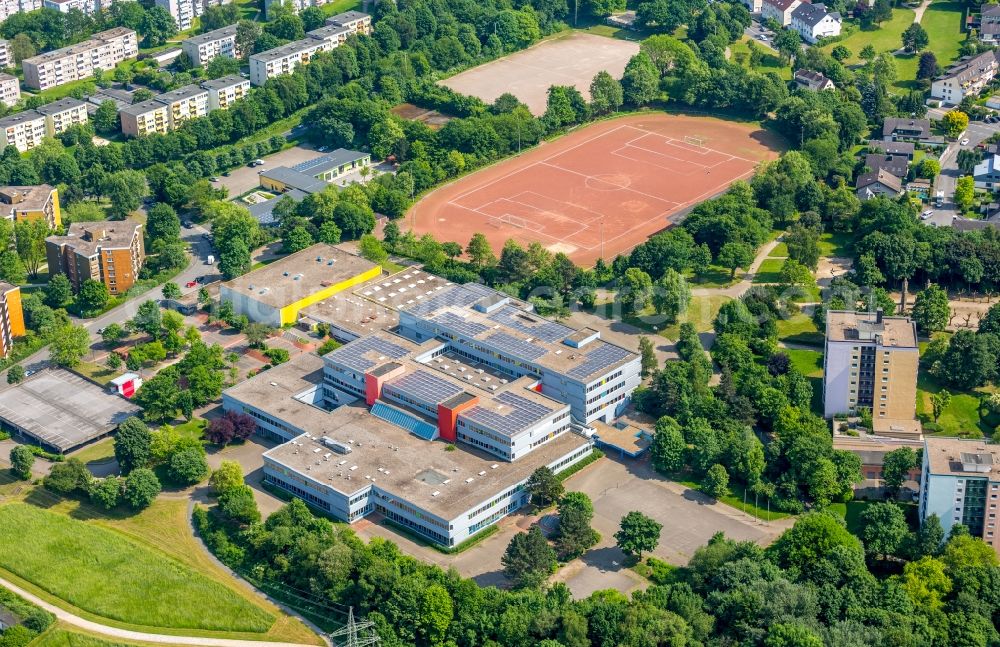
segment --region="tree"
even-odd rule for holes
[[[147,300],[140,304],[135,315],[132,320],[132,324],[135,329],[143,332],[155,338],[160,334],[162,327],[162,314],[158,303],[152,300]]]
[[[936,514],[930,514],[923,520],[919,529],[913,536],[909,544],[909,558],[917,560],[925,556],[935,556],[939,553],[945,537],[944,531],[939,518]]]
[[[175,209],[165,202],[158,202],[148,210],[146,229],[146,233],[150,241],[159,240],[165,240],[169,241],[179,239],[181,228],[180,220]]]
[[[388,258],[388,254],[381,242],[374,236],[370,234],[365,234],[360,238],[358,247],[360,254],[366,259],[374,263],[379,264],[384,263]]]
[[[231,420],[224,416],[210,421],[206,428],[205,437],[211,443],[219,445],[225,445],[231,442],[235,436],[235,428]]]
[[[34,462],[35,458],[34,454],[28,446],[22,445],[16,445],[10,452],[9,457],[11,465],[11,471],[17,478],[28,481],[31,477],[31,468]]]
[[[542,584],[557,563],[556,554],[537,526],[533,526],[527,533],[517,533],[511,540],[501,560],[504,569],[504,573],[518,588],[533,588]]]
[[[64,274],[58,273],[51,277],[49,282],[45,289],[45,296],[44,301],[46,305],[56,309],[64,307],[72,298],[72,288],[69,280]]]
[[[219,268],[225,278],[230,279],[240,276],[248,272],[251,266],[251,254],[246,242],[240,239],[236,239],[227,243],[224,247],[220,248],[219,257]]]
[[[916,53],[926,48],[929,43],[929,38],[927,33],[920,23],[914,22],[902,33],[902,44],[904,49],[909,53]]]
[[[125,491],[124,498],[131,507],[137,510],[145,509],[155,500],[161,490],[161,484],[153,471],[147,468],[138,468],[129,473],[125,481]]]
[[[54,464],[49,473],[44,479],[44,486],[48,489],[61,494],[70,494],[76,491],[87,491],[92,477],[83,462],[77,458],[69,458],[64,462]]]
[[[917,454],[911,447],[903,447],[886,453],[883,458],[882,476],[885,487],[889,495],[895,497],[911,470],[917,467]]]
[[[924,557],[916,561],[907,563],[904,567],[901,588],[913,602],[919,611],[935,611],[942,607],[944,597],[952,590],[952,582],[945,572],[945,566],[940,560],[930,557]]]
[[[831,56],[836,60],[841,63],[851,57],[852,53],[850,49],[843,45],[836,45],[831,52]]]
[[[641,51],[630,59],[626,66],[621,82],[624,102],[632,106],[641,106],[649,103],[656,99],[659,93],[659,74],[655,65],[645,52]]]
[[[50,358],[55,363],[66,368],[74,368],[89,351],[90,338],[87,330],[81,326],[68,324],[63,326],[54,334],[50,349]]]
[[[102,340],[106,346],[113,346],[126,337],[126,332],[120,324],[112,323],[105,327],[103,332],[101,334]]]
[[[650,450],[652,463],[655,469],[666,474],[677,472],[683,467],[684,454],[687,447],[682,431],[676,421],[668,417],[662,417],[657,421]]]
[[[805,227],[798,223],[793,225],[789,232],[784,238],[787,248],[789,258],[798,262],[812,270],[816,269],[820,255],[820,249],[818,244],[819,234],[815,229]]]
[[[177,27],[171,14],[163,7],[156,5],[146,8],[139,31],[144,37],[145,44],[147,48],[159,47],[177,33]]]
[[[917,295],[912,310],[912,316],[919,330],[924,334],[928,335],[933,332],[944,329],[948,323],[950,312],[948,296],[944,290],[935,284],[931,284]]]
[[[123,484],[121,478],[114,476],[109,476],[102,479],[97,479],[91,482],[89,493],[90,500],[106,510],[111,510],[117,506],[122,495]]]
[[[811,629],[800,623],[775,623],[769,627],[767,637],[763,642],[763,647],[823,647],[823,640]]]
[[[581,492],[569,492],[560,501],[558,506],[559,526],[556,541],[556,547],[561,559],[566,560],[575,558],[597,543],[600,535],[590,527],[594,512],[592,503],[589,497]]]
[[[540,467],[535,470],[530,477],[525,486],[526,491],[530,494],[532,502],[539,508],[544,508],[556,502],[562,496],[564,489],[562,482],[559,480],[551,469],[547,467]]]
[[[224,460],[220,465],[219,469],[213,471],[210,480],[210,485],[213,491],[217,496],[229,490],[244,485],[244,478],[241,465],[238,461],[232,461]]]
[[[873,45],[867,43],[861,50],[859,54],[860,58],[865,61],[869,62],[873,60],[877,57],[877,52]]]
[[[102,134],[113,133],[119,131],[119,120],[117,108],[115,102],[109,99],[101,102],[96,111],[92,119],[95,131]]]
[[[971,176],[964,176],[957,179],[954,197],[954,201],[961,211],[968,210],[973,204],[975,196],[974,178]]]
[[[98,313],[106,307],[110,299],[110,294],[106,285],[102,282],[91,279],[85,279],[81,285],[76,298],[76,304],[82,313]]]
[[[115,455],[122,473],[127,474],[138,468],[146,467],[151,459],[151,434],[146,424],[136,417],[129,417],[119,427],[114,442]]]
[[[920,164],[917,169],[917,175],[922,178],[933,180],[941,172],[940,161],[930,158],[925,158]]]
[[[643,552],[649,552],[655,549],[659,541],[662,525],[654,520],[637,511],[631,511],[620,520],[620,529],[615,534],[617,545],[626,555],[641,560]]]
[[[926,81],[934,78],[938,76],[940,72],[940,68],[935,55],[932,51],[925,51],[921,53],[918,64],[917,79]]]
[[[16,240],[16,252],[31,277],[37,278],[40,265],[46,258],[45,240],[49,233],[47,222],[43,218],[33,220],[23,220],[16,223],[14,227]]]
[[[968,128],[969,119],[967,114],[959,110],[952,110],[944,114],[941,120],[948,136],[953,139],[957,137]]]
[[[809,573],[838,551],[844,554],[838,559],[849,559],[852,553],[863,558],[863,550],[859,541],[846,528],[842,518],[825,512],[810,512],[798,518],[792,528],[785,532],[768,548],[768,552],[776,558],[778,564],[784,568],[794,568],[800,573]]]
[[[865,507],[860,516],[861,526],[860,535],[866,550],[869,554],[884,557],[896,554],[908,532],[908,528],[903,511],[899,506],[893,503],[874,502]]]
[[[707,471],[701,485],[704,492],[710,496],[717,499],[727,495],[729,491],[728,485],[729,481],[729,477],[728,473],[723,465],[717,463],[710,467]]]
[[[932,409],[934,421],[937,422],[944,411],[950,405],[952,397],[951,393],[945,389],[941,389],[941,390],[931,395]]]
[[[616,300],[621,304],[623,315],[634,314],[638,315],[649,303],[651,297],[652,281],[649,275],[639,268],[632,267],[627,269],[618,284],[618,290],[616,294]]]
[[[593,79],[590,86],[591,102],[591,108],[594,113],[599,115],[617,111],[624,104],[624,94],[622,84],[605,71],[600,71]]]
[[[658,367],[658,361],[655,354],[653,344],[647,336],[639,336],[639,349],[641,357],[641,367],[642,375],[646,377],[653,373]]]
[[[654,288],[652,298],[653,306],[657,313],[664,316],[667,323],[674,324],[679,316],[685,313],[691,299],[691,291],[684,276],[672,268],[668,268],[661,280],[657,282]]]
[[[470,260],[472,266],[478,270],[494,266],[497,260],[489,243],[485,236],[480,233],[475,233],[471,238],[469,243],[465,251]]]
[[[222,492],[219,497],[219,508],[226,517],[239,524],[248,525],[259,522],[261,518],[251,487],[242,484]]]
[[[34,44],[29,36],[24,33],[17,33],[10,42],[10,50],[14,62],[20,64],[24,59],[34,57],[37,51]]]
[[[203,449],[191,447],[174,452],[168,460],[167,472],[170,479],[180,485],[185,486],[197,484],[208,475],[209,471]]]
[[[798,32],[791,29],[780,29],[775,33],[774,40],[774,46],[778,51],[783,65],[787,65],[792,58],[797,56],[801,47],[801,37]]]
[[[143,199],[148,193],[148,187],[145,176],[142,172],[130,169],[126,169],[108,174],[104,179],[101,191],[110,201],[109,215],[114,219],[123,219],[132,212],[138,209]]]
[[[20,384],[25,378],[25,370],[21,365],[15,364],[7,371],[7,384]]]
[[[181,296],[181,291],[178,285],[172,281],[168,281],[163,286],[161,291],[164,299],[173,300],[179,299]]]
[[[981,161],[982,157],[980,153],[973,150],[963,149],[958,151],[957,159],[957,163],[960,173],[964,175],[973,175],[975,166]]]
[[[718,254],[717,260],[720,265],[731,270],[730,279],[734,278],[736,270],[740,268],[748,268],[754,259],[754,251],[748,244],[740,242],[728,242],[723,245]]]

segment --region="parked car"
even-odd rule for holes
[[[191,288],[195,287],[198,283],[194,280],[190,281],[188,281],[185,285],[186,288]]]
[[[220,178],[216,176],[213,176],[209,178],[210,182],[217,182],[221,179]]]
[[[192,221],[188,220],[187,220],[181,223],[184,228],[191,229],[194,225]]]
[[[926,220],[931,217],[934,213],[934,210],[926,210],[921,214],[921,218],[922,220]]]
[[[969,140],[968,138],[964,138],[960,141],[960,145],[962,146],[966,146],[969,144]]]
[[[29,377],[35,374],[37,371],[33,369],[29,369],[25,371],[25,377]]]
[[[195,281],[200,284],[203,284],[208,282],[208,277],[205,275],[200,276],[196,277]]]
[[[99,335],[103,335],[106,329],[103,327],[101,327],[95,332]]]
[[[325,152],[328,150],[328,146],[322,146],[318,148],[318,152]]]
[[[228,177],[230,176],[230,172],[227,170],[228,171],[224,171],[222,174],[223,177]]]

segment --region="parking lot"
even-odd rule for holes
[[[245,165],[230,171],[230,176],[220,176],[217,182],[213,182],[213,186],[227,188],[231,197],[235,197],[259,186],[258,171],[271,169],[281,166],[290,166],[322,156],[323,154],[315,149],[312,145],[300,144],[263,158],[265,165],[253,168]]]

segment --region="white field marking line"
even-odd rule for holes
[[[486,219],[487,223],[491,219],[498,221],[499,217],[490,215],[473,208],[466,207],[461,205],[455,204],[455,206],[475,214],[480,217]],[[536,233],[549,239],[554,242],[563,242],[562,238],[556,238],[548,234],[544,233],[544,231],[539,231],[534,233]],[[491,205],[492,203],[486,203]]]
[[[622,188],[619,187],[618,190],[626,191],[641,195],[661,203],[672,202],[661,197],[646,193],[630,187]],[[592,179],[599,182],[603,182],[606,184],[611,184],[595,176],[588,175],[580,172],[567,169],[559,169],[577,175],[578,175],[587,179]],[[555,168],[559,168],[544,162],[542,163]],[[598,191],[601,189],[593,189]]]
[[[565,240],[570,236],[575,235],[588,228],[588,225],[568,218],[562,219],[570,222],[574,222],[579,226],[576,230],[556,240]],[[526,228],[539,232],[543,231],[545,228],[545,224],[534,220],[528,221],[522,216],[521,218],[527,222],[531,222],[536,225],[538,229],[527,227]],[[527,203],[508,199],[511,203],[519,204],[534,209],[539,209],[539,208]]]
[[[585,206],[569,202],[564,200],[560,200],[532,191],[523,191],[508,200],[529,206],[535,209],[548,210],[545,208],[528,202],[524,202],[514,199],[527,195],[531,195],[539,197],[545,200],[549,200],[557,202],[564,205],[568,205],[578,209],[592,213],[594,216],[591,220],[585,222],[592,222],[597,219],[605,217],[606,214],[589,208]]]
[[[679,205],[682,208],[689,206],[702,201],[708,197],[725,190],[724,188],[718,187],[714,189],[706,191],[686,202]],[[754,174],[756,170],[756,167],[732,179],[729,183],[729,185]]]
[[[554,153],[547,157],[512,171],[491,181],[473,188],[457,196],[448,202],[453,203],[464,198],[468,195],[489,187],[512,176],[527,170],[536,165],[545,164],[549,160],[562,155],[577,148],[625,128],[630,128],[642,132],[646,132],[628,125],[620,125],[613,129],[593,136],[570,147]],[[553,164],[548,165],[561,170],[567,170]],[[515,160],[518,158],[510,158]]]
[[[682,176],[687,177],[695,174],[699,171],[710,168],[694,162],[688,163],[688,169],[680,170],[667,167],[652,161],[640,160],[630,157],[628,154],[620,152],[626,149],[624,148],[611,151],[611,154],[628,161],[645,166],[658,168],[665,172]],[[683,160],[676,159],[674,161],[683,162]]]
[[[699,166],[703,168],[713,168],[726,161],[734,157],[726,153],[719,151],[711,151],[724,159],[711,165],[695,160],[691,160],[684,158],[677,157],[668,152],[646,148],[629,142],[624,146],[616,150],[623,150],[629,148],[637,149],[679,161],[687,164]]]
[[[718,152],[703,146],[701,151],[692,151],[681,146],[676,146],[677,143],[682,141],[669,136],[647,132],[647,134],[636,137],[624,144],[625,147],[632,146],[659,153],[666,154],[661,151],[653,150],[638,146],[635,142],[652,136],[661,139],[665,143],[669,145],[674,145],[679,149],[699,155],[706,155],[711,152]]]
[[[713,164],[709,165],[698,162],[673,157],[668,154],[632,146],[632,147],[627,146],[610,152],[613,154],[625,159],[641,164],[655,166],[669,172],[690,175],[694,173],[698,170],[713,169],[736,159],[740,159],[723,153],[718,153],[726,158]],[[662,166],[655,162],[644,160],[640,160],[630,157],[627,153],[623,153],[627,148],[633,148],[647,151],[682,163],[696,170],[687,173]]]

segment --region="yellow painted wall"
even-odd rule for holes
[[[20,290],[18,286],[6,292],[5,296],[10,332],[12,337],[19,337],[25,334],[25,329]]]
[[[334,295],[349,288],[366,281],[380,276],[382,272],[381,266],[376,266],[369,270],[344,281],[334,284],[289,305],[280,310],[280,321],[281,325],[291,324],[296,322],[300,310]]]
[[[59,196],[57,189],[53,189],[52,193],[54,229],[60,227],[61,223],[61,214]]]
[[[285,192],[287,189],[286,185],[278,181],[260,175],[260,186],[265,189],[281,193]]]

